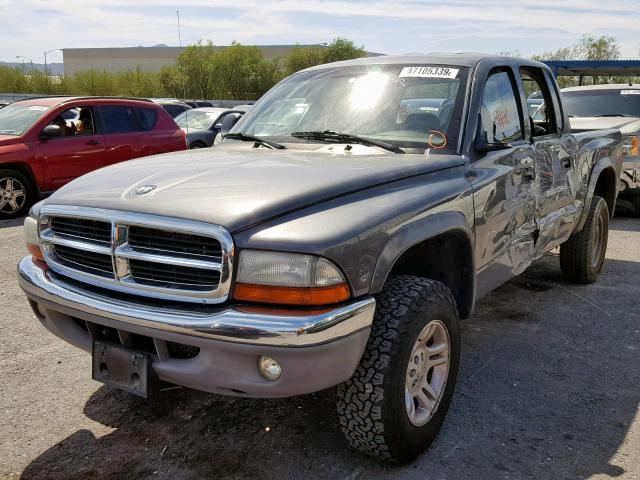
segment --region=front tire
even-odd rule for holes
[[[596,281],[603,267],[607,248],[608,234],[609,210],[606,202],[602,197],[595,195],[592,199],[586,221],[581,231],[573,234],[567,241],[560,246],[560,264],[563,278],[567,281],[582,284],[590,284]]]
[[[31,182],[21,173],[15,170],[7,169],[2,169],[0,172],[0,220],[14,218],[26,214],[28,209],[33,201],[34,194]]]
[[[352,446],[366,454],[399,463],[409,462],[425,451],[438,434],[447,412],[453,394],[459,363],[459,318],[455,300],[447,287],[436,281],[410,276],[391,277],[377,298],[376,312],[370,337],[362,359],[352,378],[338,387],[337,409],[343,433]]]

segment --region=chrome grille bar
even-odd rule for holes
[[[229,295],[234,249],[231,235],[222,227],[201,222],[128,212],[69,206],[46,205],[42,207],[39,227],[43,253],[47,263],[53,271],[82,282],[118,291],[150,297],[200,303],[220,303],[225,301]],[[136,242],[129,244],[129,234],[132,229],[136,229]],[[104,242],[105,232],[110,232],[109,242]],[[67,225],[80,226],[76,231],[68,229]],[[150,241],[145,241],[144,235],[150,235]],[[65,229],[58,228],[54,225],[64,225]]]

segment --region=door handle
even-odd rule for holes
[[[564,157],[560,159],[561,166],[567,169],[571,168],[571,158],[569,157]]]
[[[102,142],[100,140],[96,139],[92,139],[87,142],[87,145],[100,145]]]

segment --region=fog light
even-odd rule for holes
[[[262,376],[266,379],[270,381],[275,381],[279,379],[281,375],[282,371],[281,367],[277,361],[267,356],[260,356],[259,361],[259,370]]]

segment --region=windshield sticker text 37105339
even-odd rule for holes
[[[455,79],[460,69],[446,67],[430,66],[412,66],[410,67],[404,67],[401,71],[399,75],[400,78],[405,77],[432,78],[444,78]]]

